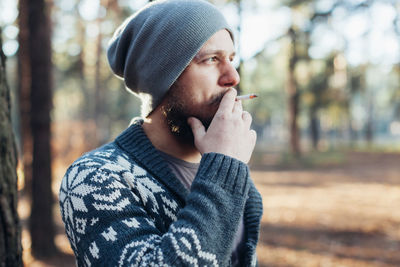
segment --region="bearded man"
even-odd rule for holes
[[[237,93],[234,88],[240,81],[239,75],[232,64],[235,54],[233,35],[222,14],[211,4],[202,0],[160,0],[149,4],[131,16],[118,28],[110,42],[107,53],[110,66],[114,73],[123,80],[128,89],[142,99],[142,117],[132,121],[131,125],[112,142],[85,154],[71,165],[63,179],[59,195],[62,217],[78,266],[257,266],[256,253],[262,210],[262,200],[251,179],[248,165],[256,140],[256,134],[251,128],[251,115],[243,109],[240,101],[235,100]]]

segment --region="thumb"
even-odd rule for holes
[[[188,123],[190,126],[192,130],[195,140],[195,141],[201,139],[206,133],[205,128],[201,122],[201,121],[194,117],[190,117],[189,119],[188,117]]]

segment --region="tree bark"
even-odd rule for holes
[[[5,57],[2,51],[1,28],[0,31],[0,266],[5,267],[22,266],[22,258],[21,235],[20,225],[17,210],[17,175],[16,171],[17,159],[17,155],[13,131],[12,130],[10,106],[10,93],[6,82],[5,71]]]
[[[51,136],[50,125],[51,121],[50,117],[50,113],[52,106],[52,77],[51,44],[50,36],[51,30],[49,17],[50,6],[45,4],[44,0],[31,0],[29,3],[29,40],[31,83],[31,126],[33,141],[32,182],[32,201],[30,221],[30,231],[32,243],[32,254],[37,258],[52,256],[56,251],[54,243],[54,228],[52,207],[54,202],[51,187],[51,148],[50,144]]]

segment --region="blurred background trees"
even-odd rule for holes
[[[290,0],[286,1],[275,1],[269,15],[275,11],[287,20],[280,23],[269,22],[273,27],[264,26],[266,36],[269,30],[274,33],[280,25],[280,32],[269,38],[265,43],[265,47],[244,62],[244,70],[242,77],[242,88],[252,88],[248,91],[260,90],[263,104],[252,101],[248,103],[256,119],[255,124],[264,125],[259,130],[259,136],[269,136],[258,141],[262,147],[265,141],[265,147],[274,146],[278,140],[281,151],[283,146],[295,155],[300,155],[302,150],[324,150],[332,148],[374,145],[396,146],[398,142],[398,122],[396,118],[398,102],[393,96],[393,92],[398,92],[399,84],[395,79],[399,58],[399,41],[398,37],[399,19],[399,3],[395,1],[324,1]],[[262,12],[259,6],[262,4],[258,1],[255,8],[248,7],[246,13],[251,13],[253,17]],[[272,96],[275,101],[282,101],[279,106],[268,101]],[[242,46],[246,46],[246,41],[241,39]],[[269,84],[277,82],[273,87]]]
[[[221,8],[235,32],[238,55],[235,63],[241,75],[240,91],[257,93],[260,98],[243,103],[253,116],[253,128],[258,132],[257,156],[287,153],[298,159],[310,151],[325,151],[343,149],[400,149],[400,2],[395,0],[213,0],[212,2]],[[8,58],[7,71],[14,108],[12,112],[20,159],[20,175],[19,189],[31,196],[32,202],[28,201],[29,210],[23,219],[30,217],[32,238],[27,243],[37,255],[53,252],[58,241],[53,225],[59,217],[52,214],[52,206],[58,212],[54,198],[65,170],[81,154],[111,140],[128,125],[131,118],[140,115],[140,102],[126,91],[122,82],[113,76],[108,66],[105,51],[113,32],[122,21],[149,1],[145,0],[51,0],[45,1],[9,0],[0,2],[0,21],[4,36],[3,49]]]

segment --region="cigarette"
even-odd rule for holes
[[[241,100],[252,99],[258,97],[258,95],[254,94],[249,94],[245,95],[237,96],[235,100],[238,101],[236,100]]]

